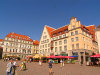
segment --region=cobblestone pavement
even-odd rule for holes
[[[60,64],[53,64],[53,68],[54,74],[52,75],[100,75],[100,67],[86,66],[86,64],[83,64],[83,68],[82,66],[79,66],[81,65],[77,63],[75,64],[65,64],[65,67],[62,67],[61,69]],[[49,75],[48,71],[49,73],[48,64],[46,63],[42,63],[42,66],[39,66],[38,62],[32,62],[30,63],[26,63],[27,67],[27,70],[25,71],[20,71],[20,67],[17,68],[18,75]],[[0,60],[0,75],[6,75],[6,66],[8,62],[9,61],[5,62],[2,62],[4,61]],[[19,64],[22,62],[20,61],[16,62]]]

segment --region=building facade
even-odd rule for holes
[[[64,26],[60,28],[56,29],[53,28],[45,25],[43,30],[39,45],[40,53],[42,55],[48,55],[46,56],[55,55],[64,54],[69,56],[73,56],[78,55],[78,61],[79,61],[83,60],[84,62],[88,59],[91,54],[92,56],[93,50],[93,41],[95,41],[95,33],[94,28],[95,30],[95,25],[88,26],[88,27],[84,25],[82,25],[80,21],[77,21],[76,17],[72,17],[70,21],[70,24]]]
[[[99,40],[100,36],[100,24],[99,27],[98,25],[96,29],[95,27],[95,36],[96,42],[98,43],[99,55],[100,53],[100,38]]]
[[[0,39],[0,46],[3,47],[3,39]]]
[[[12,56],[18,56],[22,58],[26,58],[25,57],[33,54],[33,40],[28,36],[19,34],[12,32],[10,33],[5,37],[4,42],[3,52],[3,56],[11,55]]]
[[[38,58],[39,56],[39,42],[40,41],[37,40],[33,41],[33,56],[34,58]]]

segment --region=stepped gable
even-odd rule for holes
[[[55,29],[48,26],[46,26],[47,29],[49,33],[50,37],[52,37],[51,31],[55,30]]]

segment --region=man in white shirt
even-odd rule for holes
[[[13,63],[13,71],[12,75],[17,75],[17,69],[18,65],[16,61],[16,59]]]

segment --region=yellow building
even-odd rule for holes
[[[91,55],[92,55],[93,51],[93,41],[95,41],[95,30],[94,32],[95,25],[88,26],[88,27],[84,25],[82,25],[80,21],[77,21],[76,17],[72,17],[70,21],[70,24],[64,26],[60,28],[56,29],[45,25],[42,33],[39,45],[40,54],[43,56],[46,55],[57,55],[62,54],[70,56],[76,56],[77,54],[78,58],[78,61],[81,61],[81,59],[85,62],[86,59]]]
[[[9,56],[7,55],[11,56],[9,55],[14,56],[18,56],[22,58],[26,58],[26,56],[29,56],[33,54],[33,40],[28,36],[19,34],[12,32],[10,33],[5,37],[4,41],[3,52],[3,56]]]
[[[39,42],[40,41],[36,40],[34,41],[33,42],[33,58],[38,58],[39,56],[38,52],[39,54]]]

